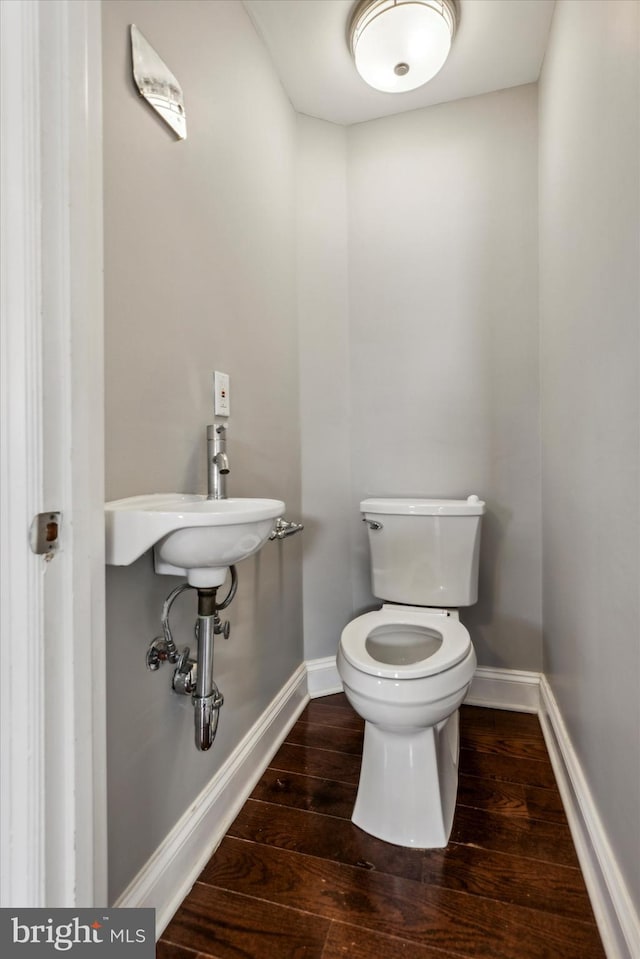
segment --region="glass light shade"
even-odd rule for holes
[[[435,76],[444,64],[449,53],[455,26],[455,9],[449,0],[373,0],[357,7],[350,27],[352,51],[357,71],[369,86],[384,92],[405,92],[421,86]]]

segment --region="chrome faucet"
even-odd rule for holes
[[[226,451],[226,437],[227,427],[222,424],[207,426],[207,451],[208,473],[208,492],[207,499],[227,499],[226,484],[226,478],[230,471],[228,457]]]

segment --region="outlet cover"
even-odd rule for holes
[[[214,371],[214,414],[217,416],[230,416],[230,393],[229,376],[225,373]]]

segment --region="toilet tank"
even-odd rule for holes
[[[474,604],[477,600],[481,516],[485,511],[485,503],[474,495],[464,500],[401,498],[373,498],[362,501],[360,507],[367,525],[370,549],[373,594],[378,598],[398,603],[443,608],[457,608]]]

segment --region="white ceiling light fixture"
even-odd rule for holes
[[[394,93],[407,92],[423,85],[436,75],[447,59],[457,24],[456,0],[361,0],[354,9],[348,28],[350,49],[358,72],[368,85],[380,91]]]

